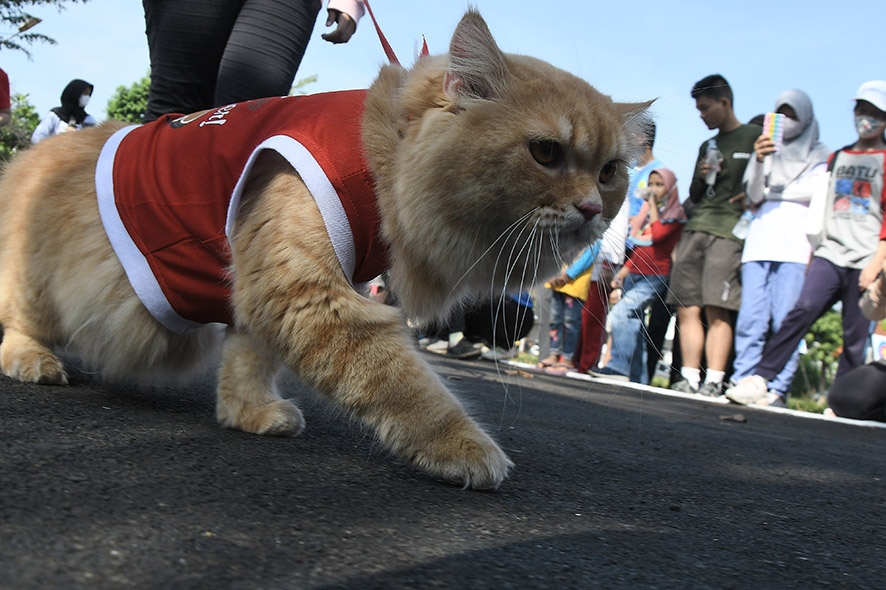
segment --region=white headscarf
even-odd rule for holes
[[[776,101],[775,110],[785,105],[790,106],[796,113],[798,120],[795,124],[801,128],[801,132],[789,139],[786,134],[783,145],[778,153],[767,157],[772,160],[771,171],[768,176],[768,185],[771,192],[781,193],[787,185],[793,182],[809,169],[828,159],[829,151],[824,144],[819,141],[819,127],[814,115],[811,100],[805,92],[795,89],[783,92]],[[756,158],[751,158],[751,163],[756,163]]]

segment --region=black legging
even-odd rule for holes
[[[841,417],[864,420],[886,421],[886,365],[880,362],[872,362],[849,371],[835,380],[828,393],[828,404],[835,414]]]
[[[191,113],[244,100],[288,94],[310,38],[321,4],[321,0],[143,0],[151,65],[151,83],[148,102],[146,123],[168,113]]]

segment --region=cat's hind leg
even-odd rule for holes
[[[301,410],[292,402],[281,398],[276,389],[275,380],[280,364],[269,355],[262,354],[247,335],[237,333],[235,329],[229,328],[225,338],[217,392],[217,418],[221,425],[252,433],[283,436],[297,436],[303,431],[305,423]]]
[[[57,384],[68,384],[68,379],[62,363],[51,350],[36,340],[21,332],[10,328],[5,328],[0,346],[0,367],[5,375],[26,383]]]

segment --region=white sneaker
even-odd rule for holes
[[[753,404],[766,397],[768,393],[768,385],[765,379],[757,375],[753,375],[741,379],[736,385],[730,388],[725,392],[725,396],[732,402],[742,405],[748,405]]]
[[[426,351],[431,352],[438,354],[446,354],[449,348],[448,340],[444,339],[440,339],[428,345],[424,348]]]

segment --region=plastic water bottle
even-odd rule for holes
[[[747,237],[750,225],[753,218],[753,214],[751,211],[746,209],[732,230],[733,235],[737,238],[743,240]]]
[[[721,170],[720,162],[722,158],[722,153],[720,152],[714,139],[709,139],[705,157],[705,161],[710,167],[705,179],[708,188],[707,191],[708,196],[713,196],[714,193],[713,188],[718,174]]]

